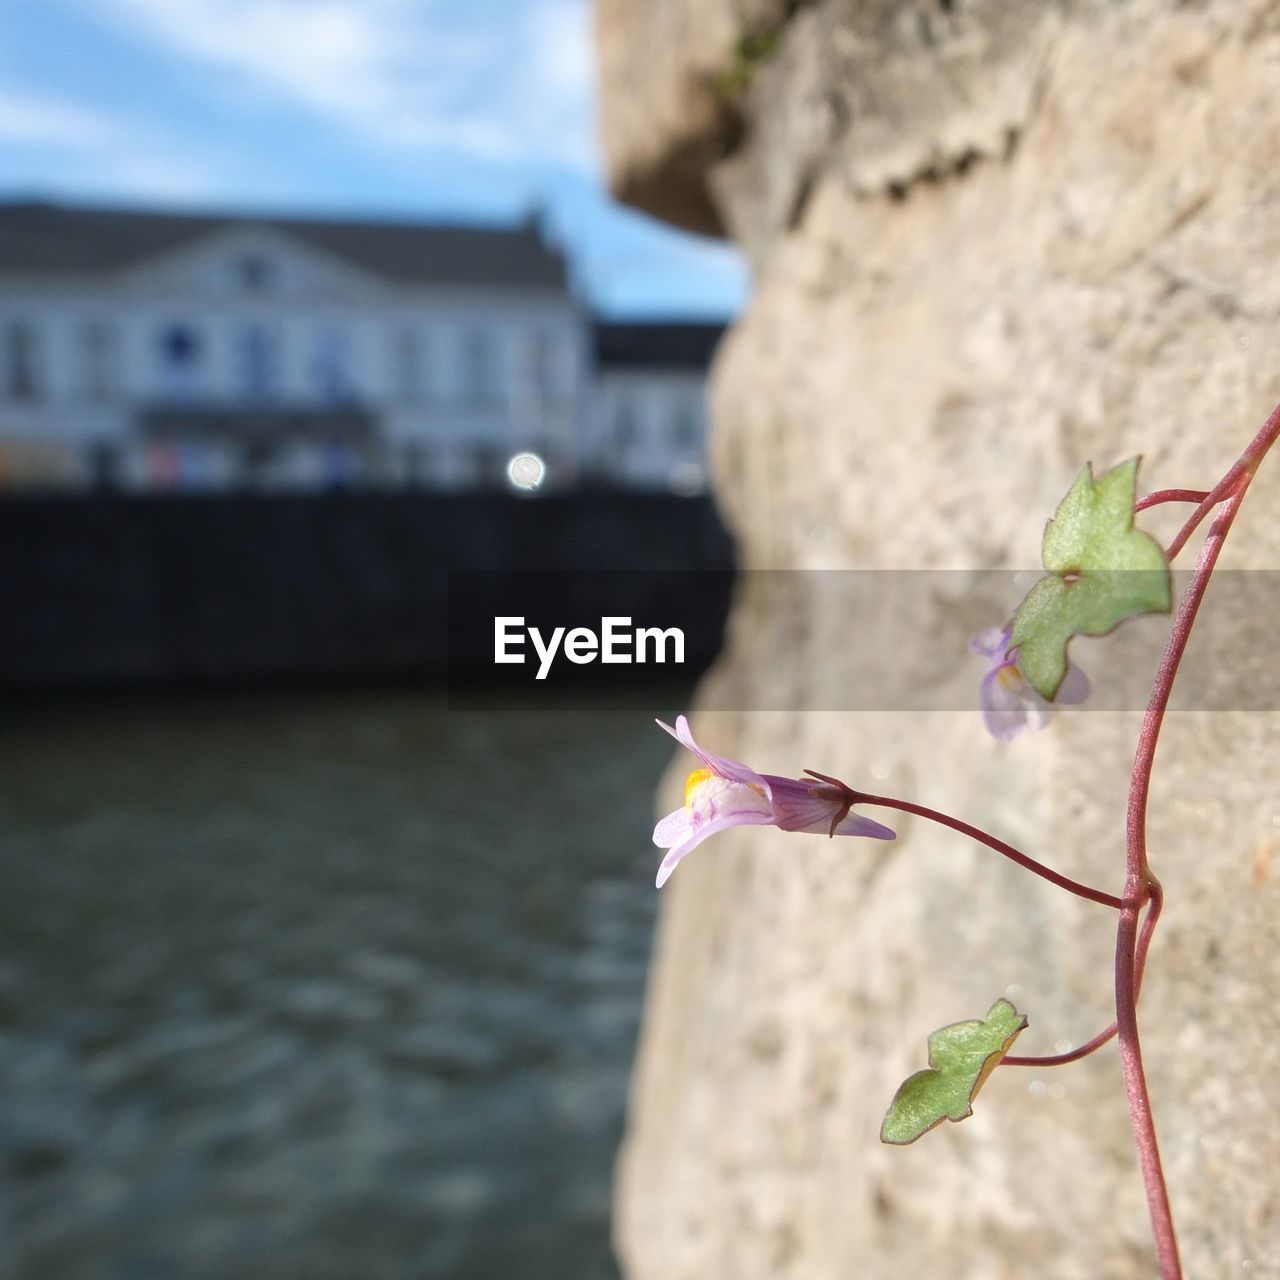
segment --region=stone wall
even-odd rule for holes
[[[783,6],[768,56],[742,68],[741,38],[761,17],[724,0],[598,0],[609,162],[618,190],[683,223],[699,198],[747,249],[758,275],[754,299],[720,352],[713,383],[716,480],[746,567],[914,569],[1035,566],[1042,522],[1086,459],[1103,466],[1141,451],[1144,487],[1208,486],[1233,460],[1280,394],[1280,4],[1253,0],[1012,5],[838,0]],[[1135,1277],[1155,1274],[1149,1230],[1115,1046],[1058,1072],[997,1071],[972,1119],[903,1150],[877,1143],[879,1119],[899,1080],[923,1064],[925,1033],[1012,991],[1031,1018],[1022,1053],[1083,1041],[1110,1020],[1115,921],[1105,909],[1066,897],[975,846],[908,819],[893,846],[828,842],[751,829],[721,836],[684,863],[666,891],[617,1192],[616,1242],[629,1280],[878,1277]],[[1243,711],[1172,716],[1162,739],[1152,795],[1151,858],[1169,893],[1140,1012],[1150,1081],[1188,1276],[1280,1276],[1280,1132],[1267,1075],[1280,1045],[1280,715]],[[789,681],[799,714],[695,714],[695,730],[717,750],[784,774],[806,765],[972,817],[1078,878],[1119,890],[1123,876],[1123,809],[1137,713],[1061,716],[1049,730],[1003,746],[985,739],[970,713],[832,715],[827,691],[849,676],[858,651],[787,606],[777,576],[759,575],[738,601],[728,646],[704,700],[746,707],[760,682]],[[1280,456],[1261,471],[1223,557],[1235,568],[1280,566]],[[907,662],[911,627],[956,627],[956,602],[941,595],[927,615],[893,621]],[[739,72],[719,115],[682,106],[716,81],[716,67]],[[1143,521],[1167,538],[1180,514],[1165,507]],[[1223,663],[1259,662],[1257,652],[1223,650]],[[1077,652],[1105,666],[1102,641]],[[848,618],[854,635],[884,620]],[[689,764],[674,764],[664,803]]]

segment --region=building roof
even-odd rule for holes
[[[212,234],[236,228],[264,228],[287,235],[395,283],[566,288],[565,258],[545,243],[534,218],[512,227],[236,215],[204,215],[75,206],[41,202],[0,202],[0,274],[45,275],[88,275],[124,270],[155,256],[175,251]]]
[[[648,321],[635,323],[597,323],[593,328],[596,362],[599,367],[679,367],[705,371],[726,328],[724,324],[675,321]]]

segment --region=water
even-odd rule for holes
[[[420,694],[136,702],[8,716],[0,748],[0,1275],[26,1280],[204,1277],[602,1280],[617,1274],[607,1245],[610,1184],[654,914],[651,788],[671,749],[646,705],[606,712],[453,712]]]

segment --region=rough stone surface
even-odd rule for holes
[[[992,6],[824,3],[799,11],[747,94],[744,142],[712,178],[725,222],[748,240],[759,273],[755,299],[722,348],[714,377],[715,458],[720,496],[751,567],[919,569],[1034,566],[1042,522],[1085,459],[1104,465],[1142,451],[1144,487],[1207,486],[1228,466],[1280,395],[1280,3],[1048,5],[1002,35]],[[926,1032],[1012,993],[1032,1018],[1023,1053],[1082,1041],[1109,1021],[1114,930],[1108,911],[1067,897],[959,838],[907,819],[894,846],[833,842],[754,829],[721,835],[683,864],[666,891],[617,1193],[616,1241],[629,1280],[783,1277],[1138,1277],[1155,1268],[1115,1048],[1053,1073],[1004,1068],[987,1085],[974,1118],[900,1150],[877,1143],[878,1121],[899,1080],[922,1065]],[[1188,1277],[1280,1276],[1280,1134],[1270,1079],[1280,1038],[1280,713],[1246,710],[1171,715],[1156,764],[1149,846],[1168,894],[1141,1008],[1147,1064]],[[969,621],[961,586],[881,626],[869,609],[833,635],[829,620],[796,607],[782,575],[761,575],[742,591],[724,660],[703,691],[703,703],[747,709],[694,715],[698,733],[718,750],[780,773],[810,766],[974,818],[1082,880],[1120,888],[1125,790],[1139,715],[1125,712],[1061,716],[1049,730],[1004,747],[984,739],[971,713],[831,713],[832,691],[857,678],[858,636],[869,632],[910,660],[915,632],[952,631],[959,664]],[[874,10],[927,14],[993,57],[957,57],[945,97],[913,114],[900,87],[911,60],[876,26],[884,57],[864,56],[856,92],[868,111],[814,144],[805,124],[833,94],[848,95],[833,33]],[[1280,567],[1280,455],[1261,470],[1223,558],[1228,567]],[[782,685],[798,713],[751,713],[760,691]],[[1220,662],[1243,667],[1261,656],[1223,638]],[[1167,538],[1180,514],[1165,507],[1144,524]],[[1085,653],[1105,670],[1103,641]]]
[[[642,0],[596,0],[599,79],[607,91],[602,95],[600,126],[610,184],[620,198],[689,229],[718,234],[723,224],[707,188],[707,170],[724,154],[741,127],[737,99],[722,83],[737,63],[739,42],[748,34],[773,30],[795,6],[794,0]]]

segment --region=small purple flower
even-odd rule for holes
[[[678,717],[675,729],[659,720],[659,725],[699,758],[703,767],[692,772],[686,782],[684,806],[660,820],[654,829],[654,844],[667,851],[657,874],[658,888],[666,882],[681,859],[712,834],[739,825],[773,825],[784,831],[859,836],[888,840],[896,838],[896,833],[881,824],[850,812],[856,795],[839,780],[816,774],[806,780],[759,774],[746,765],[705,752],[693,739],[686,717]]]
[[[1016,649],[1010,648],[1011,626],[987,628],[969,639],[969,651],[987,659],[988,668],[980,684],[979,699],[985,726],[992,736],[1001,741],[1011,740],[1025,729],[1040,729],[1047,725],[1055,703],[1080,703],[1090,693],[1090,683],[1084,673],[1070,662],[1053,703],[1041,696],[1024,677],[1016,665]]]

